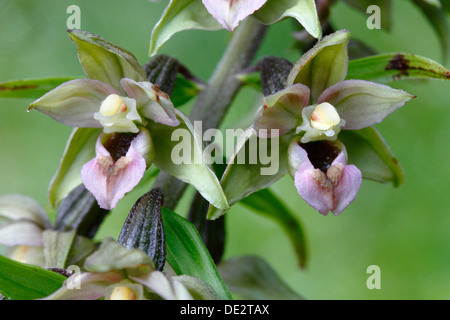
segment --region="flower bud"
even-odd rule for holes
[[[87,190],[83,184],[81,184],[69,193],[67,197],[62,202],[58,209],[56,222],[55,225],[55,230],[64,231],[77,230],[77,234],[83,236],[90,238],[94,237],[97,230],[109,211],[104,209],[100,208],[94,196]]]
[[[132,290],[126,286],[116,286],[112,291],[109,297],[109,300],[137,300],[137,297],[133,290]]]
[[[270,56],[264,58],[258,62],[258,66],[260,70],[261,74],[261,84],[264,96],[268,96],[274,94],[279,91],[285,89],[287,79],[290,73],[293,66],[292,63],[285,59],[277,57]]]
[[[180,67],[180,63],[175,59],[165,55],[157,55],[151,59],[144,67],[148,81],[158,86],[159,89],[170,97],[173,91],[177,77],[178,72]]]
[[[118,239],[118,242],[126,248],[131,249],[135,248],[140,249],[146,253],[152,260],[156,269],[161,271],[164,267],[166,257],[165,244],[165,235],[161,212],[161,206],[163,205],[164,197],[162,190],[158,188],[154,188],[149,192],[140,197],[132,208],[124,224]]]

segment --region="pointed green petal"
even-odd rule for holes
[[[102,101],[109,95],[118,93],[113,87],[100,81],[88,79],[76,79],[64,83],[47,93],[37,100],[31,103],[28,110],[35,109],[51,117],[57,121],[66,125],[74,127],[101,127],[100,123],[94,119],[94,114],[99,111]]]
[[[123,94],[123,90],[120,85],[120,79],[125,78],[129,78],[136,81],[146,81],[145,72],[133,54],[124,49],[109,42],[97,35],[85,31],[77,30],[68,30],[70,36],[72,40],[77,46],[79,59],[85,73],[88,78],[98,80],[110,84],[117,90]]]
[[[310,100],[311,104],[315,103],[322,92],[327,88],[345,79],[347,73],[348,63],[348,58],[347,47],[350,34],[345,30],[341,30],[327,36],[321,40],[310,50],[303,55],[295,64],[287,81],[287,87],[298,82],[307,86],[311,89],[311,95]]]
[[[398,161],[392,153],[384,140],[377,130],[373,126],[359,130],[342,130],[338,137],[344,144],[348,154],[348,162],[357,166],[360,170],[364,178],[384,183],[391,182],[396,187],[402,184],[404,180],[404,173]]]
[[[334,85],[325,90],[319,98],[318,103],[328,102],[335,107],[341,119],[345,120],[345,125],[341,128],[346,129],[361,129],[381,122],[386,117],[398,108],[402,106],[408,101],[415,97],[402,90],[394,89],[386,85],[362,80],[345,80]]]

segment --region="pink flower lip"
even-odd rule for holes
[[[115,134],[108,136],[104,146],[102,142],[103,134],[99,136],[96,145],[96,157],[84,165],[81,171],[81,177],[86,187],[95,197],[100,207],[109,210],[113,209],[124,195],[132,190],[139,182],[142,178],[147,167],[146,154],[142,153],[142,145],[147,139],[151,146],[150,134],[142,128],[140,133],[136,135],[122,134]],[[114,141],[116,148],[109,147],[109,141],[116,139],[117,135],[127,136],[122,141],[124,145]],[[119,149],[116,145],[120,145]]]
[[[336,215],[340,214],[349,204],[353,202],[360,188],[362,180],[362,176],[360,170],[355,166],[346,164],[347,159],[344,145],[338,141],[336,142],[324,141],[301,144],[294,140],[289,149],[289,153],[291,170],[294,174],[295,185],[299,194],[309,205],[317,210],[324,215],[328,215],[329,211]]]

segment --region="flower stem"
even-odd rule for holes
[[[204,130],[217,127],[222,120],[242,84],[238,78],[239,74],[250,65],[261,44],[268,26],[263,25],[254,18],[250,17],[241,23],[240,27],[236,31],[215,71],[203,91],[199,93],[198,97],[190,115],[191,120],[201,120],[203,129]],[[174,209],[187,186],[186,184],[162,171],[158,176],[155,186],[163,189],[166,195],[166,200],[164,206],[169,208]]]

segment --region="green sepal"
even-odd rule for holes
[[[137,81],[146,81],[145,73],[143,68],[139,63],[134,55],[128,51],[110,42],[95,34],[89,32],[78,30],[68,30],[70,37],[77,47],[78,51],[78,57],[84,72],[88,78],[98,80],[110,84],[118,91],[124,93],[120,83],[120,79],[127,78]]]
[[[358,130],[342,130],[339,135],[339,139],[344,143],[348,154],[348,162],[357,166],[362,174],[363,178],[383,183],[390,182],[396,187],[400,186],[404,180],[404,172],[398,161],[392,153],[383,138],[373,126]]]

